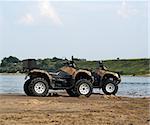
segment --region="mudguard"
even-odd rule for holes
[[[51,82],[52,80],[52,76],[46,71],[37,69],[33,69],[35,70],[32,70],[29,72],[27,76],[31,77],[33,75],[40,75],[38,74],[46,76]]]

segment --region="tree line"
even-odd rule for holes
[[[150,74],[149,66],[150,64],[150,59],[148,58],[144,58],[146,59],[122,59],[108,60],[104,60],[103,62],[106,67],[110,70],[119,72],[124,75],[141,75]],[[1,60],[0,69],[0,73],[14,73],[18,72],[20,73],[24,73],[23,68],[23,64],[22,60],[18,59],[19,58],[12,56],[8,56],[10,57],[5,57]],[[52,58],[38,59],[36,60],[37,66],[38,67],[41,69],[54,72],[58,70],[59,68],[63,66],[66,59],[56,58],[58,57],[54,57]],[[92,71],[96,69],[98,65],[97,66],[97,61],[87,61],[86,59],[82,59],[74,58],[75,63],[77,64],[77,68],[86,69]]]
[[[8,56],[10,57],[5,57],[1,60],[0,69],[0,73],[17,73],[17,72],[21,73],[25,72],[23,70],[23,60],[17,59],[19,58],[12,56]],[[37,66],[38,68],[49,71],[55,71],[59,69],[59,68],[63,66],[64,61],[66,61],[66,59],[56,58],[58,57],[52,57],[54,58],[38,59],[36,60]],[[84,60],[86,59],[81,59],[75,58],[74,60],[77,61]]]

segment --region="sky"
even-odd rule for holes
[[[149,43],[148,38],[150,35],[150,30],[149,21],[150,15],[148,12],[148,6],[150,5],[147,0],[105,0],[107,1],[99,0],[95,1],[85,0],[80,1],[68,0],[50,0],[31,0],[0,0],[0,60],[5,57],[12,55],[18,57],[19,59],[36,58],[36,59],[43,58],[50,58],[54,57],[65,58],[70,58],[72,55],[77,58],[84,58],[89,60],[110,59],[115,59],[119,57],[120,59],[137,58],[150,58],[150,52],[148,47]]]

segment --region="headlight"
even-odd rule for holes
[[[118,78],[119,78],[119,76],[116,72],[115,76]]]

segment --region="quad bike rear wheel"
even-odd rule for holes
[[[104,94],[109,95],[115,95],[117,93],[118,89],[118,85],[114,84],[116,83],[110,80],[106,80],[103,86],[102,85],[102,89],[104,93]]]
[[[88,97],[92,94],[93,88],[93,86],[91,82],[85,79],[82,79],[78,81],[77,82],[75,87],[78,94],[78,95],[82,95]]]
[[[30,93],[34,96],[43,96],[44,97],[48,95],[49,87],[48,82],[43,78],[37,77],[39,78],[33,78],[35,79],[31,80],[31,84],[30,82],[28,89],[29,88]]]
[[[31,92],[29,90],[29,84],[31,83],[31,79],[29,79],[24,83],[24,87],[23,88],[26,95],[31,96],[32,96]]]

